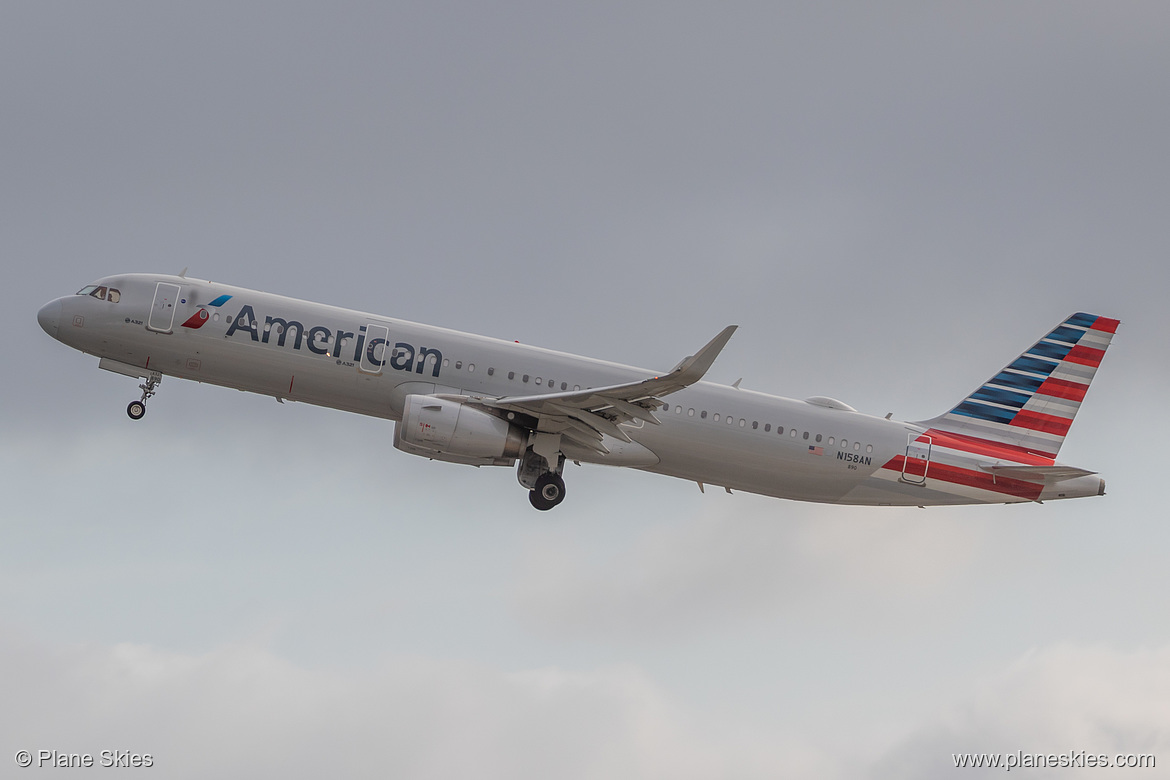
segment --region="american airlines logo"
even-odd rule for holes
[[[429,365],[433,377],[439,377],[443,359],[440,350],[423,346],[419,347],[403,342],[396,342],[391,346],[387,339],[378,337],[367,340],[366,325],[361,326],[354,332],[317,325],[308,328],[300,322],[279,317],[266,316],[262,329],[251,305],[244,305],[238,314],[229,320],[230,324],[225,336],[229,338],[241,331],[247,333],[253,342],[269,344],[275,334],[276,347],[300,350],[304,347],[313,354],[338,358],[339,362],[348,357],[347,339],[353,339],[352,362],[380,368],[388,364],[392,369],[422,374]]]

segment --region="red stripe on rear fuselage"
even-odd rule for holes
[[[931,460],[929,464],[925,484],[929,485],[931,480],[966,486],[994,493],[1032,500],[1038,500],[1045,486],[1037,483],[994,475],[990,473],[961,467]],[[899,454],[885,464],[883,468],[902,473],[905,457]]]
[[[931,437],[935,446],[1001,459],[1009,460],[1028,465],[1050,465],[1054,462],[1055,454],[1040,452],[1019,446],[968,435],[932,429],[923,434]]]

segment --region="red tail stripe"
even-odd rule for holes
[[[1072,362],[1095,367],[1099,366],[1104,354],[1104,350],[1094,348],[1081,345],[1077,345],[1066,355],[1065,359]]]
[[[931,479],[971,487],[996,493],[1034,500],[1039,498],[1043,490],[1042,484],[1000,476],[996,477],[986,472],[970,470],[931,460],[926,477],[928,486]],[[900,454],[887,463],[883,468],[901,472],[905,458]]]
[[[1083,400],[1089,385],[1049,377],[1036,391],[1036,395],[1042,395],[1056,397],[1079,402]]]
[[[1034,412],[1021,409],[1010,423],[1011,426],[1022,427],[1032,430],[1062,436],[1066,435],[1072,423],[1072,419]]]
[[[1091,327],[1090,329],[1105,332],[1110,334],[1115,333],[1117,328],[1120,324],[1120,320],[1103,317],[1098,317]]]
[[[931,437],[935,446],[943,447],[999,459],[1011,460],[1029,465],[1051,465],[1054,461],[1055,453],[1042,452],[1019,446],[968,435],[938,430],[932,428],[924,434]]]

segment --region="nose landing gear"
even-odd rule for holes
[[[152,372],[147,378],[145,383],[139,386],[142,391],[142,396],[140,400],[131,402],[127,407],[127,414],[133,420],[139,420],[146,414],[146,401],[156,393],[155,388],[162,382],[162,375],[157,372]]]

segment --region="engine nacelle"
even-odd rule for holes
[[[395,426],[394,446],[402,451],[432,459],[471,465],[512,465],[525,449],[527,438],[524,430],[498,417],[457,401],[438,398],[434,396],[412,394],[405,397],[402,419]]]

